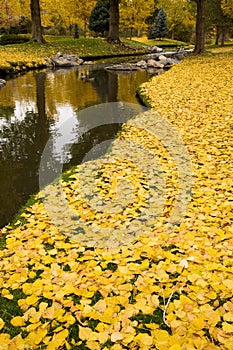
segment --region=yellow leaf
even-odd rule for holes
[[[10,339],[10,335],[5,333],[1,333],[3,334],[0,334],[0,348],[1,350],[1,346],[6,346],[2,348],[5,350],[8,350],[9,349],[8,345],[11,341]]]
[[[179,344],[175,344],[171,346],[170,346],[168,350],[182,350],[181,346]]]
[[[223,317],[224,321],[231,322],[233,322],[233,312],[231,312],[233,311],[229,312],[223,315]]]
[[[122,346],[119,344],[115,344],[109,349],[114,350],[122,350]]]
[[[91,329],[87,327],[83,327],[79,326],[79,331],[78,335],[81,340],[88,340],[90,337],[92,333],[92,330]]]
[[[2,296],[10,300],[14,299],[13,298],[13,296],[7,289],[3,289],[2,292]]]
[[[196,319],[195,319],[190,322],[190,327],[196,331],[201,330],[203,329],[205,325],[204,320],[204,319],[200,317]]]
[[[227,279],[223,281],[223,283],[226,287],[232,291],[233,289],[233,280]]]
[[[105,331],[98,334],[98,341],[102,344],[106,343],[109,337],[109,335],[108,331]]]
[[[183,267],[184,268],[188,268],[189,264],[187,260],[188,259],[182,259],[179,264],[179,266]]]
[[[53,337],[50,343],[48,344],[47,349],[48,350],[56,350],[64,345],[65,341],[69,334],[69,331],[66,329],[58,333],[54,333]]]
[[[5,323],[2,319],[1,317],[0,319],[0,330],[4,327]]]
[[[111,334],[111,340],[112,342],[116,342],[123,339],[123,335],[119,332],[115,332]]]
[[[12,318],[11,321],[10,321],[12,325],[16,327],[21,326],[23,326],[25,323],[24,319],[20,316],[16,316]]]
[[[96,311],[103,313],[105,311],[106,307],[106,303],[104,299],[102,299],[98,301],[93,307]]]
[[[223,322],[222,327],[224,332],[229,333],[233,333],[233,324],[227,323],[228,322]]]
[[[135,341],[138,342],[143,345],[148,347],[152,345],[153,343],[153,338],[147,334],[143,333],[139,333],[135,338]]]
[[[38,301],[38,297],[35,295],[31,295],[29,296],[25,299],[25,303],[29,306],[36,305]]]

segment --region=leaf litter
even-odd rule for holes
[[[233,262],[232,163],[233,145],[232,139],[233,55],[224,54],[219,65],[219,56],[204,56],[186,59],[165,74],[154,78],[142,86],[143,93],[147,95],[154,110],[142,121],[152,127],[158,112],[176,128],[188,150],[192,162],[193,184],[191,199],[184,217],[168,231],[166,225],[174,207],[180,185],[179,176],[174,159],[160,141],[147,132],[145,123],[143,128],[136,123],[142,116],[128,122],[119,136],[114,142],[111,152],[100,159],[77,166],[56,183],[50,185],[38,194],[35,203],[26,209],[14,227],[5,227],[1,233],[6,236],[6,247],[0,251],[0,284],[1,288],[0,305],[0,349],[127,349],[189,350],[198,349],[233,350]],[[56,202],[61,192],[70,209],[68,215]],[[46,199],[54,209],[55,223],[47,213]]]

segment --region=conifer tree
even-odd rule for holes
[[[163,8],[162,7],[159,11],[154,23],[151,26],[148,33],[148,38],[150,39],[161,38],[159,39],[166,37],[168,30],[166,18],[166,14]]]
[[[100,36],[104,36],[104,32],[108,31],[109,29],[109,1],[98,0],[94,8],[92,10],[89,19],[89,30],[94,31],[97,35],[100,34],[102,35]]]

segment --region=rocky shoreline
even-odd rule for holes
[[[135,63],[122,63],[109,65],[104,69],[108,70],[121,71],[135,71],[139,69],[145,69],[150,70],[151,73],[155,72],[157,73],[165,69],[169,69],[172,65],[177,64],[186,56],[192,52],[192,51],[181,48],[175,52],[164,52],[162,48],[155,46],[148,48],[148,53],[143,53],[143,55],[148,55],[148,60],[141,60]],[[51,69],[62,68],[67,68],[78,67],[82,65],[94,65],[93,57],[89,57],[90,60],[83,58],[73,54],[69,54],[58,52],[56,55],[50,58],[45,58],[45,65],[40,68],[46,67]],[[2,79],[0,83],[0,88],[2,88],[6,85],[6,81]]]

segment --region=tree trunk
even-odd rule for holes
[[[109,24],[109,33],[107,39],[108,42],[111,43],[120,43],[119,32],[119,0],[110,0],[110,7],[109,11],[110,15]]]
[[[196,37],[194,53],[196,54],[200,54],[205,52],[205,10],[206,0],[195,0],[195,1],[197,5],[196,27]]]
[[[226,26],[223,26],[222,29],[221,44],[221,46],[224,46],[225,42],[227,39],[228,34],[229,30],[230,29]]]
[[[45,43],[45,41],[42,35],[41,17],[40,14],[40,7],[39,0],[31,0],[30,5],[31,12],[32,28],[32,37],[31,41],[41,43]]]
[[[217,25],[216,28],[216,32],[215,45],[218,45],[219,43],[220,36],[221,32],[221,29],[219,25]]]

